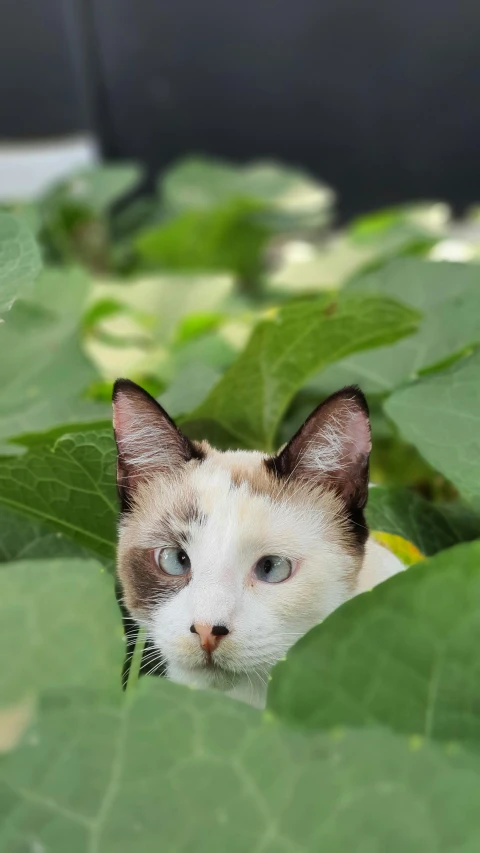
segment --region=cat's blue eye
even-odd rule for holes
[[[257,578],[262,581],[268,583],[279,583],[287,579],[292,574],[292,566],[290,561],[284,557],[272,555],[268,555],[261,558],[257,563],[254,570]]]
[[[154,558],[156,563],[166,574],[174,576],[179,576],[187,574],[190,570],[191,566],[189,558],[185,551],[179,548],[171,547],[158,548],[154,552]]]

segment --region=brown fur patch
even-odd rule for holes
[[[125,605],[129,610],[137,615],[147,615],[154,601],[164,600],[180,591],[189,583],[190,575],[175,576],[164,573],[155,563],[151,551],[140,548],[132,548],[119,555],[118,566],[118,574],[122,586]]]
[[[263,464],[263,459],[258,465],[258,467],[245,469],[240,466],[231,468],[230,473],[232,485],[237,488],[245,484],[254,495],[265,495],[274,499],[278,490],[278,483],[275,482],[275,478],[271,475]]]

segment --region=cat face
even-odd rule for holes
[[[277,456],[271,457],[255,451],[217,451],[204,442],[199,444],[189,441],[154,400],[135,384],[119,379],[114,391],[114,425],[118,451],[118,484],[122,508],[119,527],[118,572],[125,604],[133,618],[143,625],[156,652],[151,654],[152,670],[164,663],[170,677],[183,682],[235,691],[240,684],[260,689],[272,665],[282,658],[295,641],[353,594],[367,533],[362,512],[367,496],[370,435],[366,403],[357,389],[345,389],[322,404]]]

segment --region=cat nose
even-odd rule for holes
[[[221,637],[229,634],[229,629],[223,625],[208,625],[195,623],[190,626],[190,631],[199,635],[201,648],[209,652],[213,652],[218,647]]]

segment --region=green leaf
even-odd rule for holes
[[[258,276],[262,267],[262,252],[269,234],[259,220],[259,208],[257,203],[238,199],[213,210],[199,210],[187,211],[141,234],[136,240],[136,248],[140,257],[147,267],[178,271],[192,270],[230,272],[247,281]]]
[[[402,383],[416,377],[423,371],[461,354],[468,348],[480,342],[480,268],[477,264],[436,263],[414,259],[397,259],[374,272],[358,277],[347,286],[347,290],[381,294],[397,299],[423,312],[423,317],[416,334],[387,348],[356,354],[334,365],[312,381],[311,386],[327,391],[347,384],[358,383],[367,394],[389,392]]]
[[[480,819],[478,811],[479,761],[458,749],[452,755],[434,744],[417,742],[385,731],[341,732],[305,736],[264,720],[258,712],[214,694],[197,693],[161,680],[146,686],[117,710],[91,698],[90,703],[67,700],[42,709],[17,749],[0,763],[0,800],[3,816],[0,834],[1,851],[45,849],[52,853],[94,853],[156,853],[160,849],[175,853],[193,850],[203,853],[274,853],[363,850],[420,853],[469,853],[480,845]]]
[[[106,213],[114,203],[120,200],[137,186],[142,177],[142,168],[136,163],[122,163],[120,164],[104,164],[81,170],[56,184],[45,196],[42,203],[48,208],[69,204],[73,204],[91,213],[97,215]]]
[[[48,691],[98,688],[116,690],[120,693],[122,663],[125,648],[121,620],[113,589],[112,581],[100,564],[93,560],[68,559],[23,561],[2,565],[0,569],[0,646],[1,692],[0,709],[25,697]]]
[[[213,333],[189,340],[182,344],[178,344],[170,349],[170,355],[172,362],[173,377],[165,393],[161,395],[160,401],[171,416],[176,417],[189,412],[195,407],[200,405],[206,396],[220,379],[223,372],[235,360],[236,352],[224,339],[219,333]]]
[[[12,308],[7,322],[0,325],[0,442],[21,433],[46,430],[57,424],[83,420],[95,420],[104,415],[105,409],[81,399],[82,392],[96,377],[96,372],[82,351],[78,333],[79,315],[88,292],[88,281],[80,271],[50,271],[44,271],[37,284],[34,300],[17,302]]]
[[[421,202],[417,203],[382,209],[359,216],[349,225],[348,232],[353,242],[360,244],[378,243],[392,250],[392,254],[400,254],[409,247],[427,248],[429,244],[443,237],[452,213],[446,204],[437,202]]]
[[[55,184],[40,200],[39,206],[42,226],[40,234],[46,258],[56,263],[80,262],[83,266],[100,271],[111,268],[122,253],[122,245],[115,249],[112,244],[113,218],[113,206],[136,188],[142,176],[142,169],[137,164],[125,163],[93,166],[79,171]]]
[[[75,545],[69,538],[39,522],[29,519],[0,505],[0,564],[16,560],[39,558],[54,558],[86,556],[90,556],[89,552]]]
[[[452,482],[461,493],[468,497],[480,496],[480,396],[479,392],[480,378],[480,350],[440,373],[426,376],[414,384],[398,390],[385,402],[385,411],[395,422],[404,438],[415,446],[428,462]]]
[[[41,262],[40,253],[34,237],[22,218],[0,211],[0,316],[9,310],[14,302],[18,297],[27,295],[32,290],[33,284],[41,269]]]
[[[416,258],[401,258],[393,260],[373,271],[359,275],[346,284],[346,288],[351,291],[387,296],[401,301],[422,312],[426,312],[449,298],[461,295],[465,289],[480,282],[480,268],[476,265],[441,262],[433,262]]]
[[[306,226],[322,226],[329,218],[335,195],[330,188],[302,172],[269,161],[252,163],[246,166],[238,166],[205,158],[192,158],[181,161],[170,169],[161,180],[159,189],[167,209],[176,212],[194,210],[209,210],[225,205],[236,199],[249,199],[269,209],[269,226],[282,229],[292,226],[297,229]]]
[[[330,616],[324,624],[313,629],[289,653],[287,660],[274,668],[269,697],[270,708],[284,720],[307,728],[322,729],[337,725],[369,726],[380,722],[396,731],[447,741],[478,741],[480,737],[480,683],[478,677],[478,645],[480,641],[480,541],[453,547],[412,568],[349,602]]]
[[[200,407],[188,417],[191,434],[209,431],[209,422],[217,423],[230,436],[229,440],[250,447],[272,450],[279,423],[294,395],[313,372],[351,352],[392,341],[415,330],[417,315],[411,310],[388,299],[352,294],[341,294],[334,303],[331,296],[301,301],[282,307],[269,319],[257,326],[246,348]]]
[[[111,430],[87,433],[76,432],[62,437],[52,445],[35,445],[24,455],[0,460],[0,503],[7,508],[54,527],[78,545],[84,547],[109,560],[114,559],[116,538],[115,524],[117,511],[115,476],[115,448]]]
[[[98,305],[102,306],[107,301],[115,301],[123,311],[127,311],[133,316],[143,318],[145,327],[149,329],[157,342],[167,340],[175,331],[180,321],[199,311],[212,312],[226,309],[230,303],[233,291],[233,283],[230,277],[217,275],[213,276],[183,276],[175,275],[163,276],[157,275],[136,280],[128,284],[111,281],[95,283],[90,302],[90,316]]]
[[[480,515],[459,504],[438,503],[434,504],[408,489],[375,487],[370,490],[367,508],[367,521],[371,529],[399,535],[411,542],[425,555],[429,556],[463,541],[470,541],[480,537]]]

